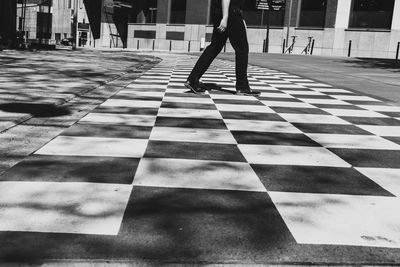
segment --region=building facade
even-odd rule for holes
[[[76,8],[78,12],[78,35],[80,38],[80,45],[90,44],[93,38],[91,33],[85,6],[82,0],[77,0],[77,7],[74,0],[17,0],[17,15],[16,19],[18,32],[21,32],[25,39],[29,43],[37,43],[60,44],[63,39],[73,38],[74,34],[73,14]]]
[[[15,19],[16,15],[16,9],[15,0],[3,0],[1,1],[0,2],[0,45],[11,45],[14,41],[16,37],[16,23]]]
[[[289,52],[290,48],[293,48],[291,52],[297,54],[313,51],[314,55],[343,56],[388,58],[395,58],[400,43],[400,0],[297,0],[275,1],[285,3],[268,10],[260,10],[256,8],[256,0],[246,0],[244,16],[248,26],[248,37],[251,52],[261,52],[266,51],[267,27],[268,22],[270,26],[268,42],[268,51],[275,53]],[[132,49],[147,50],[199,51],[205,47],[211,39],[212,28],[210,18],[210,0],[153,0],[147,10],[138,14],[135,20],[128,24],[127,47]],[[224,50],[232,52],[232,47],[228,44]]]

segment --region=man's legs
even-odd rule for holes
[[[213,61],[221,51],[226,43],[228,36],[227,32],[222,33],[217,30],[217,25],[214,25],[214,29],[213,31],[211,43],[205,50],[198,60],[188,78],[188,81],[196,84],[207,70]]]
[[[236,61],[236,86],[247,86],[248,84],[247,74],[248,60],[249,47],[247,37],[246,28],[242,17],[239,13],[235,12],[235,13],[231,15],[229,19],[228,32],[230,42],[235,51]]]
[[[237,10],[233,10],[229,18],[228,27],[228,34],[231,44],[235,51],[236,61],[236,89],[238,93],[242,93],[256,96],[260,94],[260,92],[252,91],[249,86],[247,75],[248,61],[249,47],[248,43],[246,26],[241,15],[241,11]]]

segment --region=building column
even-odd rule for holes
[[[336,17],[335,28],[346,29],[347,29],[349,25],[351,8],[351,2],[353,1],[347,0],[338,0]]]
[[[400,30],[400,0],[395,0],[393,16],[392,25],[392,30]]]

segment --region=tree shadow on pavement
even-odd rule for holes
[[[34,117],[56,117],[61,116],[70,115],[70,111],[66,108],[65,107],[61,107],[51,104],[41,104],[21,103],[8,103],[4,104],[0,104],[0,110],[5,112],[14,113],[28,113],[32,115]]]
[[[344,60],[343,62],[348,64],[352,64],[358,67],[364,68],[377,69],[383,69],[395,72],[400,72],[400,60],[388,59],[368,58],[355,58],[357,59],[352,59]]]

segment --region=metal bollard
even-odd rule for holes
[[[349,43],[348,52],[348,57],[352,56],[351,55],[351,52],[352,42],[350,39]]]
[[[169,52],[170,51],[172,51],[172,40],[170,40]]]
[[[190,52],[191,46],[191,41],[189,41],[188,46],[188,52]]]
[[[283,39],[282,53],[282,54],[286,54],[285,53],[286,39]]]
[[[155,49],[155,40],[153,40],[153,44],[152,48],[153,52]]]
[[[310,53],[311,56],[313,53],[313,51],[315,43],[315,39],[313,39],[312,42]]]
[[[397,43],[396,59],[397,60],[399,60],[400,46],[400,42]]]
[[[137,50],[139,50],[140,46],[140,40],[137,40]]]

